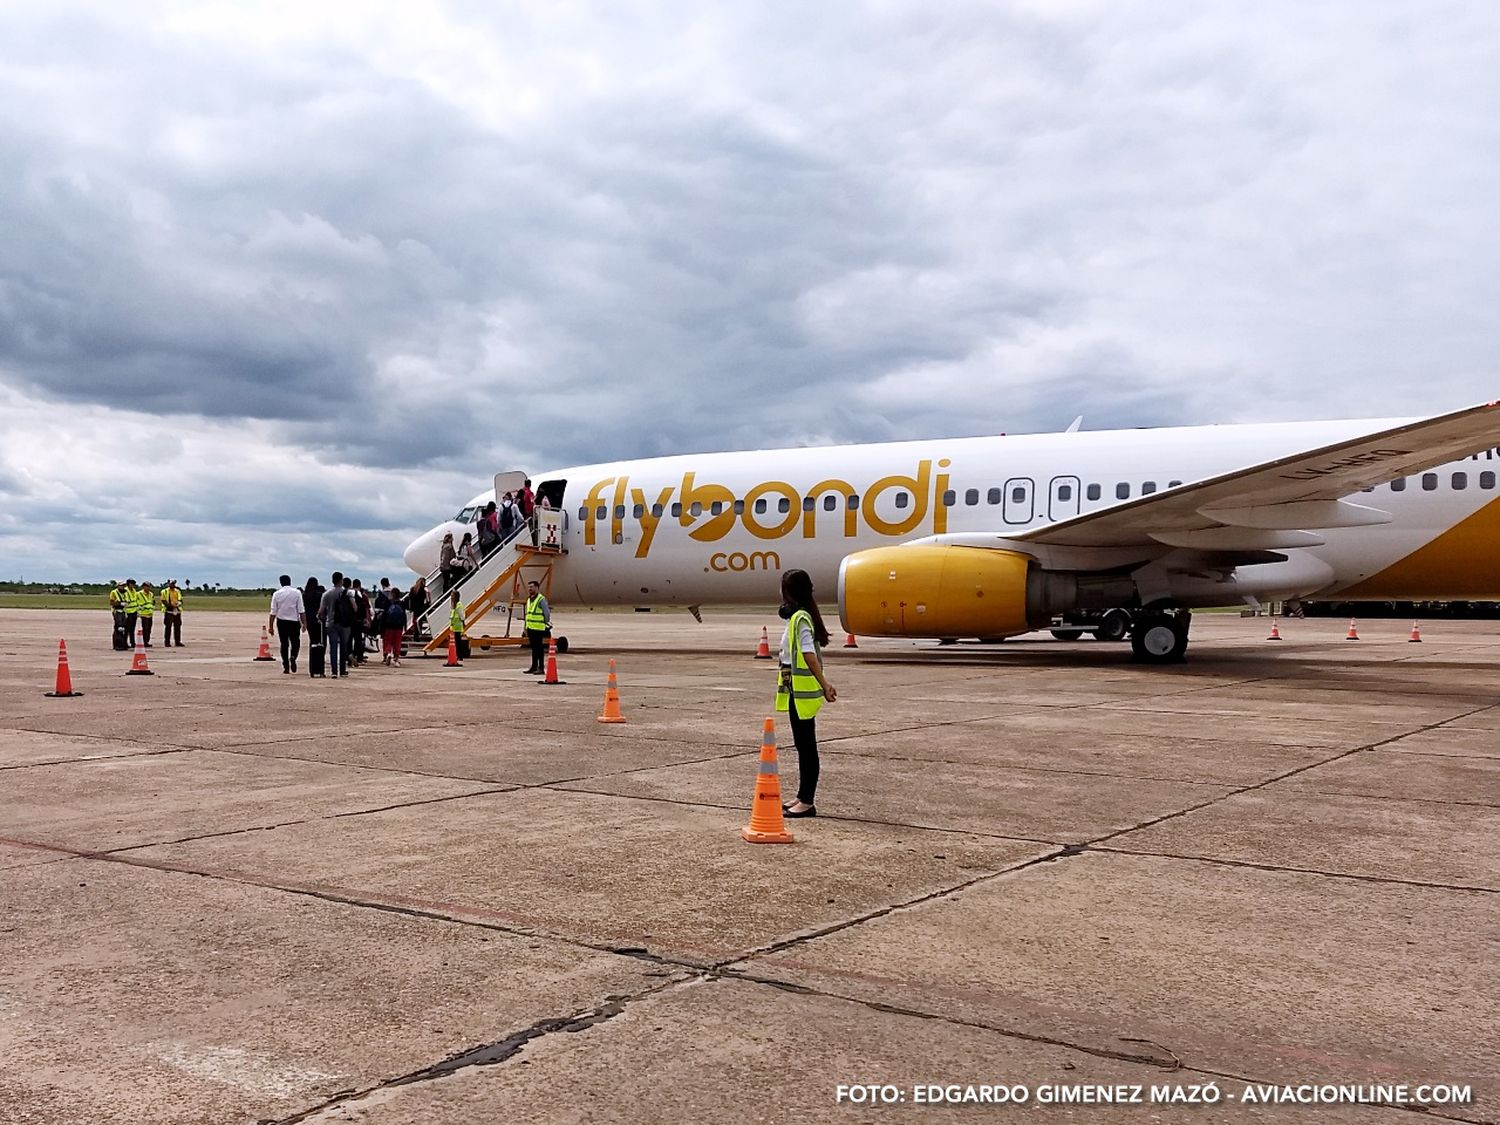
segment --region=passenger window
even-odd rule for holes
[[[1451,485],[1454,490],[1462,490],[1467,488],[1468,482],[1467,472],[1456,472],[1452,474]]]
[[[587,517],[587,507],[580,507],[578,510],[578,519],[583,522]]]
[[[1018,505],[1026,503],[1027,496],[1027,492],[1024,487],[1018,486],[1012,490],[1011,498],[1013,503]]]
[[[715,501],[711,503],[710,510],[712,515],[716,516],[722,514],[724,506],[722,501]]]
[[[783,514],[789,513],[791,507],[789,499],[783,496],[778,501],[778,511]]]
[[[1096,501],[1100,499],[1102,494],[1102,490],[1100,485],[1096,483],[1090,483],[1086,489],[1086,498],[1091,501]]]
[[[847,505],[849,510],[857,510],[859,507],[859,494],[850,494],[847,498]]]
[[[767,502],[765,498],[760,498],[755,503],[754,508],[755,514],[764,514],[767,509]]]
[[[816,503],[815,498],[811,496],[803,497],[802,506],[803,512],[810,512],[814,510]]]
[[[633,507],[632,513],[634,518],[638,520],[642,518],[644,514],[644,504],[637,503]]]
[[[1183,482],[1180,480],[1170,480],[1168,486],[1170,488],[1174,488],[1180,486]]]
[[[966,506],[976,506],[979,502],[979,493],[977,489],[968,489],[965,493],[964,501]]]
[[[689,515],[692,517],[696,517],[701,516],[703,509],[701,502],[693,502],[689,509]]]
[[[1143,496],[1153,494],[1157,491],[1157,484],[1153,481],[1147,481],[1143,483],[1141,491]]]
[[[1487,490],[1494,490],[1496,482],[1496,474],[1491,471],[1486,471],[1480,473],[1479,482],[1480,488]]]
[[[657,503],[652,506],[653,517],[660,519],[663,515],[664,511],[663,504]]]
[[[1057,493],[1058,501],[1065,502],[1071,501],[1072,493],[1072,486],[1068,484],[1063,484],[1058,487]]]
[[[680,517],[682,513],[682,504],[679,502],[673,502],[671,509],[671,515],[674,517]]]
[[[825,496],[823,504],[824,510],[831,512],[837,510],[839,497],[831,493]]]
[[[734,500],[733,510],[736,515],[740,515],[744,513],[745,509],[745,502],[741,499]]]
[[[614,510],[615,519],[624,519],[626,509],[624,505],[617,505]]]
[[[1421,486],[1424,491],[1435,491],[1438,485],[1438,477],[1436,473],[1424,473],[1421,479]]]
[[[908,493],[901,491],[895,494],[895,507],[899,509],[904,509],[909,505],[910,497]]]
[[[1001,503],[1002,499],[1002,489],[993,487],[988,490],[986,497],[987,503],[991,505],[997,505]]]
[[[957,497],[955,491],[950,489],[945,491],[942,495],[941,500],[944,507],[951,507],[955,505]]]
[[[1130,498],[1130,484],[1122,482],[1117,484],[1115,492],[1118,499],[1124,500]]]
[[[607,506],[600,504],[595,511],[595,516],[596,520],[603,520],[607,518]]]
[[[1390,482],[1390,487],[1392,492],[1400,492],[1405,490],[1407,482],[1405,478],[1399,478]]]

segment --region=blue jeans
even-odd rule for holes
[[[352,626],[339,626],[330,624],[327,628],[327,654],[330,674],[337,676],[346,675],[350,653],[352,634]]]

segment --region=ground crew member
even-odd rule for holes
[[[128,647],[125,641],[125,599],[127,591],[124,582],[110,579],[110,588],[108,592],[108,602],[112,617],[113,631],[112,643],[114,648],[119,649]]]
[[[464,611],[458,590],[454,590],[451,594],[449,628],[454,641],[455,650],[460,660],[468,656],[465,632]]]
[[[820,766],[816,737],[815,718],[824,701],[834,702],[838,693],[827,678],[820,656],[821,647],[827,644],[829,638],[814,597],[811,579],[805,571],[794,569],[784,573],[781,584],[783,602],[780,614],[788,623],[781,654],[775,708],[788,714],[799,763],[799,780],[797,799],[784,807],[784,816],[795,818],[816,816],[815,798]]]
[[[182,647],[181,634],[182,606],[182,593],[178,588],[176,579],[169,580],[160,597],[164,614],[164,647],[172,647],[174,632],[176,637],[176,647]]]
[[[135,641],[136,629],[140,606],[140,592],[133,578],[127,578],[125,585],[125,591],[122,602],[125,618],[125,625],[127,646],[133,647]]]
[[[151,642],[155,604],[155,596],[153,584],[145,581],[140,588],[139,613],[143,643],[144,647],[152,647]]]
[[[546,599],[539,593],[539,583],[531,580],[528,584],[528,595],[526,603],[524,625],[531,649],[531,665],[526,674],[543,674],[546,640],[551,631],[550,608]]]

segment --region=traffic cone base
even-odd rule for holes
[[[255,662],[266,661],[272,661],[274,658],[271,653],[269,643],[269,637],[267,629],[263,624],[259,648],[256,656],[252,658]]]
[[[1409,640],[1410,643],[1421,643],[1422,639],[1419,630],[1418,623],[1414,620]]]
[[[741,831],[742,838],[749,843],[793,843],[795,838],[786,830],[783,814],[776,749],[774,720],[769,718],[764,720],[762,743],[759,757],[756,784],[749,822]]]
[[[543,686],[565,686],[567,681],[561,681],[558,677],[556,654],[556,639],[549,640],[548,654],[545,669],[545,676],[539,683]]]
[[[75,697],[80,696],[84,693],[72,690],[70,671],[66,650],[65,640],[60,639],[56,675],[55,690],[44,694],[48,697]]]
[[[615,661],[612,657],[609,661],[609,667],[603,709],[596,721],[602,723],[622,724],[627,721],[621,712],[615,666]]]
[[[1356,629],[1355,620],[1351,618],[1349,628],[1345,640],[1356,641],[1360,640]]]
[[[146,655],[142,644],[141,635],[137,633],[135,639],[135,644],[132,665],[125,675],[155,675],[149,668]]]
[[[763,626],[762,636],[759,642],[757,650],[755,654],[755,659],[772,659],[772,654],[769,647],[769,640],[767,627]]]

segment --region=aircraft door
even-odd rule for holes
[[[1034,483],[1031,478],[1012,478],[1005,483],[1003,506],[1003,513],[1005,522],[1015,524],[1029,524],[1034,517],[1035,508]]]
[[[1076,476],[1059,476],[1051,479],[1048,512],[1050,520],[1055,522],[1079,515],[1081,510],[1080,481]]]

